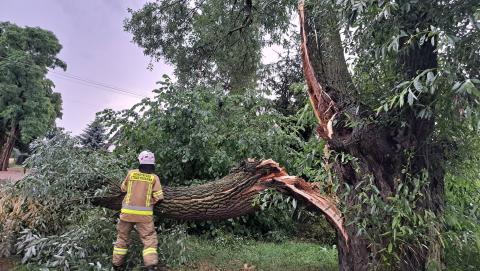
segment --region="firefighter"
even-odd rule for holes
[[[143,261],[148,270],[158,270],[157,237],[153,221],[153,208],[156,203],[163,199],[163,192],[158,176],[154,174],[155,161],[154,154],[149,151],[143,151],[139,154],[138,159],[140,164],[138,170],[131,170],[126,177],[121,186],[121,190],[126,193],[122,203],[122,207],[119,220],[117,226],[117,239],[113,251],[112,263],[115,270],[124,270],[124,258],[127,253],[131,230],[135,227],[143,244]]]

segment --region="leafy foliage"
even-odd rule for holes
[[[395,270],[400,265],[400,261],[412,261],[412,267],[423,252],[418,249],[434,248],[430,245],[440,233],[436,226],[438,217],[431,211],[422,207],[420,203],[422,198],[425,197],[426,182],[427,178],[422,179],[411,178],[409,182],[405,182],[398,186],[397,191],[385,201],[371,178],[366,178],[365,183],[359,183],[353,189],[355,194],[359,197],[361,204],[355,205],[353,209],[346,210],[345,212],[350,221],[349,223],[357,225],[358,231],[356,234],[364,236],[368,241],[371,247],[373,253],[381,262],[375,263],[370,267],[374,270]],[[372,227],[376,227],[375,234],[368,230]],[[407,259],[401,255],[411,255],[412,257]],[[432,265],[441,263],[429,263]]]
[[[362,91],[360,98],[365,102],[386,111],[405,106],[412,107],[420,118],[440,117],[440,121],[447,118],[451,122],[453,116],[457,121],[465,116],[464,111],[467,107],[471,114],[473,109],[479,106],[479,75],[477,67],[480,63],[480,53],[474,44],[480,41],[479,6],[476,1],[449,1],[440,3],[428,1],[377,1],[363,0],[347,1],[337,1],[339,11],[342,15],[343,25],[352,31],[346,31],[346,44],[350,55],[355,56],[353,65],[355,74],[354,79],[358,89]],[[417,74],[405,76],[397,59],[413,48],[423,46],[428,43],[434,47],[438,56],[438,66],[433,69],[422,69]],[[408,23],[417,21],[414,25]],[[474,113],[477,120],[479,115]],[[459,115],[458,108],[462,109]],[[432,96],[438,97],[432,100]]]
[[[271,101],[252,91],[234,95],[225,93],[222,89],[199,86],[192,88],[185,88],[165,78],[158,89],[153,91],[157,94],[153,99],[146,99],[132,108],[118,112],[107,110],[101,113],[100,117],[109,128],[116,145],[115,152],[129,158],[131,163],[141,149],[149,149],[155,153],[157,173],[163,182],[169,184],[187,184],[194,180],[211,180],[225,175],[237,162],[247,158],[271,158],[287,165],[287,159],[291,154],[291,149],[296,143],[297,138],[281,129],[284,118],[272,108]]]
[[[476,270],[480,265],[478,256],[480,252],[480,209],[477,204],[480,200],[480,170],[478,166],[480,159],[478,150],[479,146],[478,138],[473,141],[469,141],[468,148],[471,152],[465,151],[468,155],[466,159],[459,162],[454,162],[449,165],[451,168],[451,173],[446,176],[446,204],[445,221],[446,227],[444,235],[445,243],[445,251],[448,270]]]
[[[182,1],[170,0],[144,4],[143,8],[136,11],[130,10],[131,17],[125,21],[125,29],[133,34],[133,41],[144,49],[144,53],[157,60],[163,58],[175,66],[175,72],[180,84],[194,84],[200,82],[216,84],[221,81],[226,90],[240,91],[251,88],[255,82],[255,76],[261,60],[261,50],[264,46],[280,42],[284,30],[290,23],[290,14],[296,6],[296,1],[287,0],[277,1],[274,5],[261,1],[221,1],[217,0],[205,1],[194,0],[190,1]]]
[[[0,22],[0,138],[4,136],[5,132],[13,126],[18,126],[22,140],[28,143],[33,139],[44,134],[53,125],[56,118],[61,116],[61,94],[53,92],[54,83],[45,77],[49,68],[58,68],[66,69],[66,64],[56,57],[62,47],[53,33],[39,28],[27,27],[23,28],[8,22]]]
[[[80,148],[77,141],[72,139],[67,134],[59,134],[48,140],[43,141],[37,140],[33,146],[34,152],[26,162],[31,169],[30,173],[13,186],[3,187],[2,192],[0,216],[5,222],[0,228],[3,233],[1,237],[8,241],[2,241],[2,255],[9,255],[12,251],[12,246],[18,232],[25,228],[35,230],[35,234],[54,234],[65,229],[66,224],[76,223],[79,214],[91,208],[86,203],[88,198],[105,193],[105,186],[122,178],[123,170],[121,161],[105,154],[93,155],[91,151]]]

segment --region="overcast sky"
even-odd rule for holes
[[[142,49],[131,42],[131,34],[123,31],[123,20],[128,17],[127,8],[137,9],[143,6],[146,0],[86,0],[76,1],[54,0],[0,0],[0,21],[9,21],[20,26],[37,26],[54,32],[63,47],[59,57],[68,64],[66,73],[59,69],[49,73],[48,77],[57,85],[54,91],[62,93],[63,103],[63,118],[57,121],[58,125],[75,134],[81,133],[85,126],[95,118],[95,113],[106,108],[121,109],[128,108],[140,100],[139,96],[121,94],[120,91],[98,86],[102,84],[135,93],[141,96],[151,96],[151,90],[157,87],[155,83],[161,79],[162,74],[172,74],[172,68],[162,63],[155,63],[153,71],[147,69],[150,58],[143,55]]]

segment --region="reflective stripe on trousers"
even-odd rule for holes
[[[147,248],[143,250],[143,256],[150,254],[157,254],[157,249],[155,248]]]
[[[122,206],[121,213],[127,214],[144,215],[146,216],[151,215],[149,216],[153,215],[153,207],[149,206],[150,207],[140,206],[135,206],[123,204]]]
[[[128,251],[128,249],[126,248],[122,248],[114,247],[114,249],[113,254],[122,255],[126,255]]]

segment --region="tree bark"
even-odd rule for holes
[[[10,130],[10,132],[6,137],[3,144],[2,143],[2,148],[0,154],[0,171],[5,171],[8,169],[9,161],[13,148],[14,147],[16,138],[17,138],[18,132],[17,125],[13,124]]]
[[[255,201],[261,192],[267,189],[274,189],[280,192],[293,197],[313,210],[324,214],[330,223],[336,228],[340,238],[343,242],[347,242],[349,238],[343,225],[343,218],[333,199],[320,194],[318,187],[315,183],[309,183],[296,176],[289,176],[285,170],[272,160],[256,161],[250,159],[237,168],[232,170],[230,174],[219,180],[200,185],[185,187],[164,187],[164,200],[157,204],[154,210],[156,215],[163,217],[184,220],[200,221],[209,220],[222,220],[245,215],[257,211],[260,207],[255,205]],[[120,211],[124,194],[118,194],[110,197],[94,198],[92,204]]]
[[[434,124],[434,119],[418,119],[412,109],[402,114],[408,125],[404,127],[386,122],[379,118],[375,122],[369,121],[366,117],[374,118],[375,114],[353,98],[354,91],[345,61],[334,9],[323,6],[313,14],[314,5],[306,5],[301,1],[299,10],[302,57],[305,76],[310,98],[319,124],[318,135],[327,141],[327,147],[338,153],[346,153],[355,158],[355,163],[351,162],[344,163],[336,161],[333,167],[340,183],[354,187],[370,177],[387,205],[387,198],[395,193],[400,184],[409,185],[407,176],[420,177],[423,171],[428,171],[429,186],[425,192],[426,196],[418,208],[440,214],[443,207],[443,172],[441,166],[442,155],[435,146],[432,136]],[[346,216],[345,223],[349,242],[340,242],[338,247],[340,270],[367,270],[374,267],[378,269],[381,262],[376,256],[375,252],[381,249],[386,249],[389,240],[383,240],[379,247],[374,248],[358,230],[357,225],[348,222],[353,218]],[[428,45],[407,49],[405,53],[399,54],[399,62],[400,72],[404,74],[407,81],[420,70],[435,67],[437,63],[433,46]],[[427,248],[412,244],[412,250],[403,254],[397,266],[389,266],[388,270],[425,270],[430,261],[440,261],[439,246],[437,242],[431,242]],[[353,209],[358,203],[362,206],[356,191],[352,189],[343,203],[345,209]],[[370,228],[368,234],[372,236],[382,234],[375,228]],[[347,118],[357,123],[353,127],[345,122]]]

